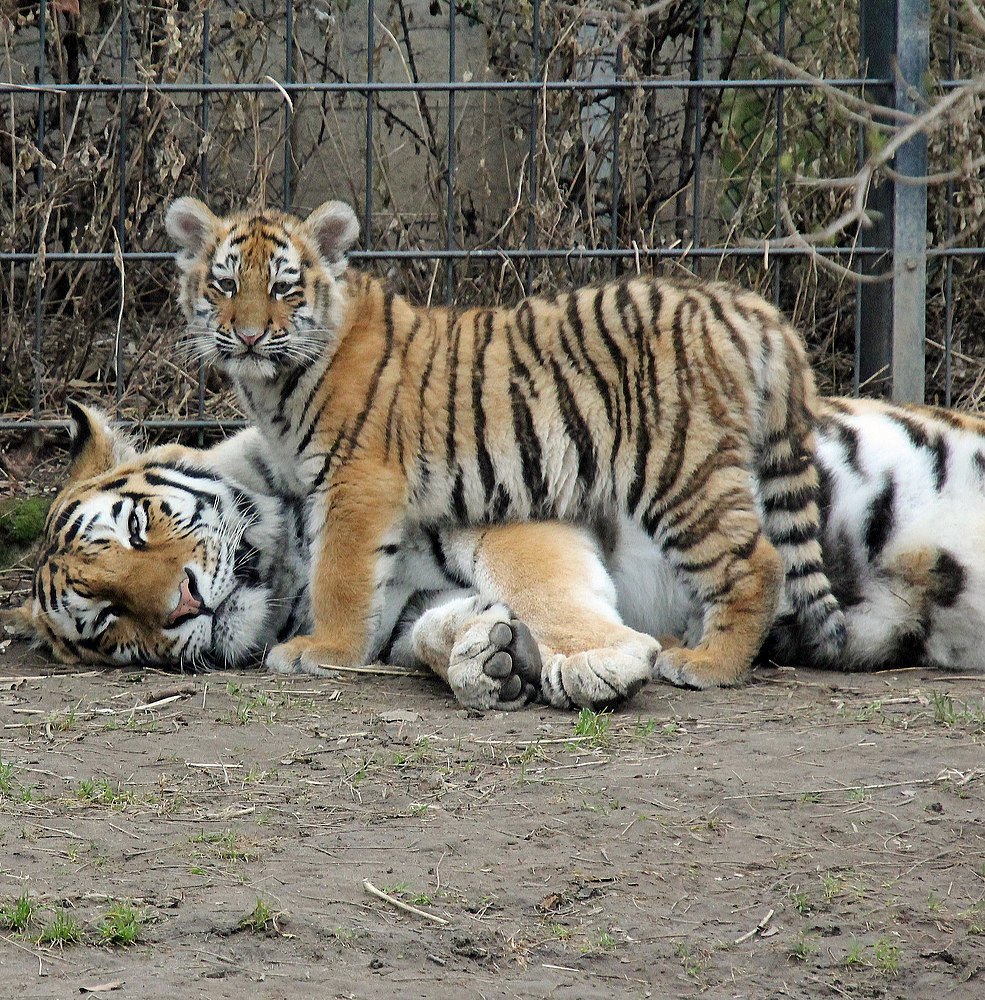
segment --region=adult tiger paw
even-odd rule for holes
[[[511,711],[521,708],[538,698],[542,668],[542,659],[538,645],[526,625],[511,617],[504,605],[497,605],[475,618],[459,633],[450,658],[448,681],[459,702],[468,707],[483,710],[493,709]]]
[[[641,635],[638,641],[622,643],[618,646],[589,650],[568,656],[558,654],[548,657],[544,665],[541,684],[543,699],[556,708],[590,708],[596,711],[617,706],[631,697],[649,681],[653,673],[655,659],[661,648],[657,641]]]
[[[319,641],[313,636],[300,636],[275,646],[268,651],[265,660],[268,671],[286,674],[300,674],[316,676],[331,676],[333,664],[344,664],[348,660],[339,650]]]

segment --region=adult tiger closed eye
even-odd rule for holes
[[[500,308],[460,310],[415,307],[370,276],[346,271],[345,255],[359,229],[349,205],[327,202],[304,220],[262,209],[217,218],[202,202],[183,197],[167,212],[168,231],[179,244],[180,294],[192,347],[230,374],[250,418],[283,457],[282,467],[312,499],[312,632],[274,648],[266,660],[275,670],[319,672],[320,665],[364,660],[388,571],[388,552],[408,526],[555,519],[593,523],[628,517],[656,542],[703,609],[702,638],[694,649],[651,650],[656,672],[675,683],[700,687],[735,683],[744,677],[785,595],[806,638],[824,660],[835,662],[844,644],[844,622],[822,567],[812,431],[816,392],[800,338],[775,310],[758,296],[719,284],[638,277]],[[571,650],[597,643],[602,626],[571,638]],[[296,282],[298,292],[282,298],[273,291],[280,282]],[[215,287],[223,279],[236,283],[231,295]]]

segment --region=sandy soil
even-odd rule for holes
[[[0,777],[0,906],[7,915],[25,892],[34,906],[25,929],[1,931],[0,994],[21,998],[209,998],[350,998],[843,997],[970,998],[985,995],[985,713],[981,681],[915,671],[869,676],[764,671],[739,691],[689,692],[654,684],[621,713],[585,718],[537,707],[514,715],[467,713],[430,677],[346,673],[334,680],[286,679],[255,673],[182,677],[152,672],[60,670],[13,641],[0,658],[0,718],[3,726]],[[106,943],[107,914],[130,906],[139,919],[134,945]],[[57,915],[75,922],[82,940],[60,946],[37,943]],[[368,893],[364,881],[423,912],[410,914]]]

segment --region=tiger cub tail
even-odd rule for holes
[[[838,667],[847,639],[845,616],[832,590],[823,559],[819,505],[822,499],[822,490],[815,458],[814,434],[811,424],[789,413],[784,432],[767,435],[758,457],[758,476],[765,534],[780,554],[785,568],[785,600],[767,648],[779,655],[789,655],[791,648],[810,649],[812,665]],[[810,416],[813,409],[813,392],[808,388],[806,393],[808,404],[802,412]]]

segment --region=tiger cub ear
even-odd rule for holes
[[[331,269],[337,277],[344,271],[344,256],[359,236],[359,224],[354,211],[348,204],[340,201],[327,201],[314,210],[305,221],[305,226],[313,237],[322,257],[333,265],[342,265]]]
[[[185,196],[173,201],[165,216],[165,225],[169,235],[186,252],[188,259],[194,259],[204,247],[209,238],[215,231],[218,219],[202,201],[189,196]]]
[[[70,462],[68,484],[94,477],[124,462],[136,457],[137,453],[129,438],[112,428],[106,415],[99,411],[68,401],[68,406],[72,422],[71,427]]]

